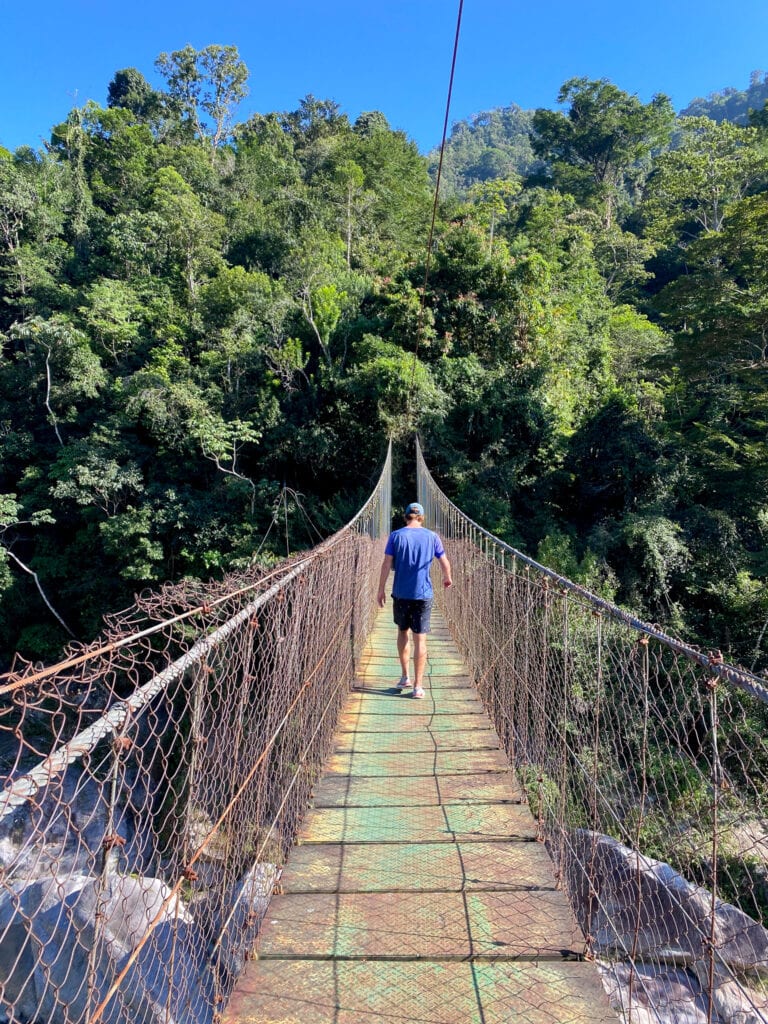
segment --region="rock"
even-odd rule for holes
[[[713,1007],[719,1019],[729,1024],[766,1024],[768,1020],[768,996],[764,990],[751,983],[747,976],[736,977],[719,968],[715,975],[715,982],[713,994]],[[694,969],[704,992],[709,989],[709,978],[706,964],[698,964]]]
[[[632,1024],[708,1024],[708,975],[697,969],[688,970],[662,964],[637,964],[633,974],[630,964],[623,962],[609,962],[597,960],[597,964],[603,984],[612,1006]],[[765,1024],[768,1019],[768,996],[758,988],[731,976],[716,977],[713,1004],[712,1024]]]
[[[4,1002],[12,1008],[13,1019],[59,1024],[85,1021],[105,995],[171,891],[160,879],[112,874],[101,889],[98,880],[81,874],[58,879],[9,881],[0,899],[0,977],[5,979]],[[205,965],[205,943],[181,899],[173,898],[103,1016],[104,1024],[208,1024],[212,1019],[212,993],[207,990],[208,974]],[[100,923],[98,934],[94,928],[98,912]]]
[[[80,763],[69,766],[63,777],[53,780],[34,797],[0,822],[0,865],[8,874],[29,879],[74,874],[98,873],[101,866],[99,860],[104,835],[108,832],[118,834],[126,845],[112,848],[113,869],[148,874],[156,853],[153,843],[149,842],[146,829],[137,830],[133,808],[148,806],[151,798],[146,786],[133,769],[126,766],[114,819],[110,826],[108,810],[109,786],[101,779],[94,778]]]
[[[591,935],[603,982],[612,1004],[634,1024],[707,1024],[709,1008],[709,940],[711,927],[712,893],[689,882],[667,864],[639,854],[610,837],[585,830],[572,832],[561,865],[574,912],[585,933]],[[766,1024],[768,1020],[768,998],[759,981],[768,973],[768,930],[734,906],[715,899],[714,939],[718,959],[712,1001],[712,1024]],[[589,873],[592,867],[595,893],[590,901]],[[627,960],[635,949],[634,973]]]
[[[684,969],[671,966],[637,963],[633,978],[630,964],[623,962],[609,962],[597,960],[597,965],[603,984],[611,1004],[630,1024],[708,1024],[708,1008],[706,996],[694,974]],[[725,1024],[722,1018],[714,1014],[711,1024]]]
[[[576,830],[571,834],[561,865],[577,919],[585,933],[593,937],[593,950],[599,956],[618,954],[625,957],[635,946],[637,959],[669,962],[692,966],[707,960],[713,895],[705,889],[689,882],[669,865],[631,850],[612,838],[585,830]],[[732,905],[716,899],[714,939],[718,962],[736,973],[768,974],[768,931],[742,911]],[[596,897],[590,902],[588,870],[593,863]]]
[[[267,910],[274,886],[279,874],[277,866],[270,863],[256,863],[228,895],[224,905],[232,908],[228,915],[217,923],[216,934],[221,936],[218,949],[213,957],[226,984],[233,983],[244,970],[247,953],[252,947],[261,922]]]

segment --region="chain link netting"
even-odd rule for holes
[[[768,688],[764,679],[724,662],[719,652],[703,652],[676,640],[522,555],[468,519],[436,486],[418,450],[418,487],[429,525],[440,533],[453,566],[454,585],[442,598],[452,632],[526,795],[538,832],[552,858],[558,885],[565,891],[586,939],[585,955],[598,961],[606,988],[628,1021],[706,1020],[743,1024],[768,1020],[768,814]]]
[[[310,553],[287,560],[271,571],[255,570],[212,584],[178,584],[143,597],[127,612],[111,617],[96,644],[69,650],[66,660],[50,669],[27,668],[0,679],[0,757],[6,782],[0,797],[0,1020],[5,1024],[196,1024],[215,1020],[243,966],[325,757],[375,611],[376,579],[391,516],[390,453],[376,489],[353,521]]]

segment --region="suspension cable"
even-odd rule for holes
[[[424,275],[420,298],[415,347],[413,355],[410,384],[407,396],[407,418],[411,416],[418,352],[424,327],[426,295],[429,277],[437,211],[449,120],[461,27],[464,0],[459,0],[456,27],[441,141],[427,245]]]

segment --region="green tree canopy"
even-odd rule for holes
[[[549,163],[556,184],[584,200],[598,202],[607,226],[611,224],[617,206],[625,194],[631,191],[642,171],[642,163],[654,148],[666,143],[672,131],[673,111],[669,98],[657,93],[647,105],[604,79],[573,78],[563,84],[558,95],[558,104],[569,104],[566,112],[539,109],[534,113],[532,143],[535,154]]]

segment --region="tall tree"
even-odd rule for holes
[[[157,119],[162,111],[162,96],[150,86],[142,73],[133,67],[117,71],[108,87],[107,104],[109,108],[120,108],[130,111],[139,121],[151,121]]]
[[[669,97],[657,93],[647,105],[606,80],[589,80],[583,77],[566,80],[558,95],[558,103],[569,105],[567,112],[539,109],[534,113],[532,143],[536,155],[550,162],[555,182],[566,191],[572,191],[579,199],[599,202],[606,227],[612,223],[618,202],[640,174],[639,166],[652,150],[668,140],[672,129],[674,114]]]
[[[675,238],[688,242],[702,232],[721,230],[729,205],[768,183],[768,149],[758,145],[759,133],[757,128],[737,126],[727,121],[717,123],[705,117],[687,117],[679,120],[680,141],[675,149],[662,153],[658,158],[648,182],[648,196],[645,207],[650,233],[666,243]]]
[[[187,286],[189,296],[194,296],[203,272],[207,270],[215,270],[221,263],[220,246],[225,226],[223,216],[206,208],[192,189],[173,167],[163,167],[156,173],[152,199],[153,207],[164,223],[163,241],[171,266],[176,265]]]
[[[247,95],[248,68],[240,58],[237,46],[210,45],[199,51],[188,45],[181,50],[160,54],[155,65],[167,82],[170,96],[177,102],[182,113],[188,120],[196,136],[207,141],[213,153],[227,138],[231,128],[236,104]]]

